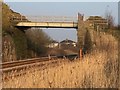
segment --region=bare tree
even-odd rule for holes
[[[28,49],[31,50],[31,53],[35,54],[35,57],[37,53],[37,56],[39,56],[46,53],[47,52],[47,48],[46,45],[50,43],[51,39],[47,34],[40,29],[31,29],[27,31],[26,30],[26,34],[28,43]]]
[[[112,15],[112,11],[106,10],[105,13],[105,18],[107,19],[108,23],[108,27],[109,29],[114,27],[114,23],[115,19]],[[107,7],[109,7],[108,5]]]

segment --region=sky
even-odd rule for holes
[[[32,16],[67,16],[74,17],[78,18],[77,17],[78,12],[82,14],[84,14],[85,18],[88,18],[88,16],[96,16],[94,15],[103,16],[104,18],[106,10],[111,12],[114,18],[115,18],[115,22],[117,25],[118,21],[118,3],[116,2],[6,2],[10,7],[12,9],[17,12],[21,13],[22,15],[29,16],[27,15]],[[42,29],[52,38],[55,40],[60,41],[61,41],[67,38],[67,39],[71,39],[72,40],[77,41],[77,33],[76,29],[44,29],[46,28]]]

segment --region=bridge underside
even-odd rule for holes
[[[19,22],[16,26],[16,27],[21,28],[29,28],[33,27],[46,28],[73,28],[77,29],[78,28],[78,24],[74,22]]]

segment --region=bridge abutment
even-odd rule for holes
[[[92,49],[92,43],[93,39],[92,38],[92,34],[89,28],[89,24],[87,23],[88,22],[83,20],[84,16],[78,13],[78,25],[77,34],[78,42],[78,46],[79,54],[81,49],[82,49],[82,54],[88,52]]]
[[[83,15],[82,15],[78,13],[78,26],[77,33],[78,43],[78,47],[79,49],[84,47],[84,38],[85,30],[83,18]]]

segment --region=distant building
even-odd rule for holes
[[[46,47],[53,48],[58,47],[59,46],[59,42],[58,42],[54,40]]]
[[[100,16],[90,16],[86,21],[90,22],[89,23],[89,25],[92,29],[93,28],[97,30],[100,29],[98,30],[108,28],[108,24],[107,19],[103,18]]]
[[[78,44],[74,41],[66,39],[67,40],[64,40],[60,42],[60,46],[71,46],[76,47],[77,45]]]

